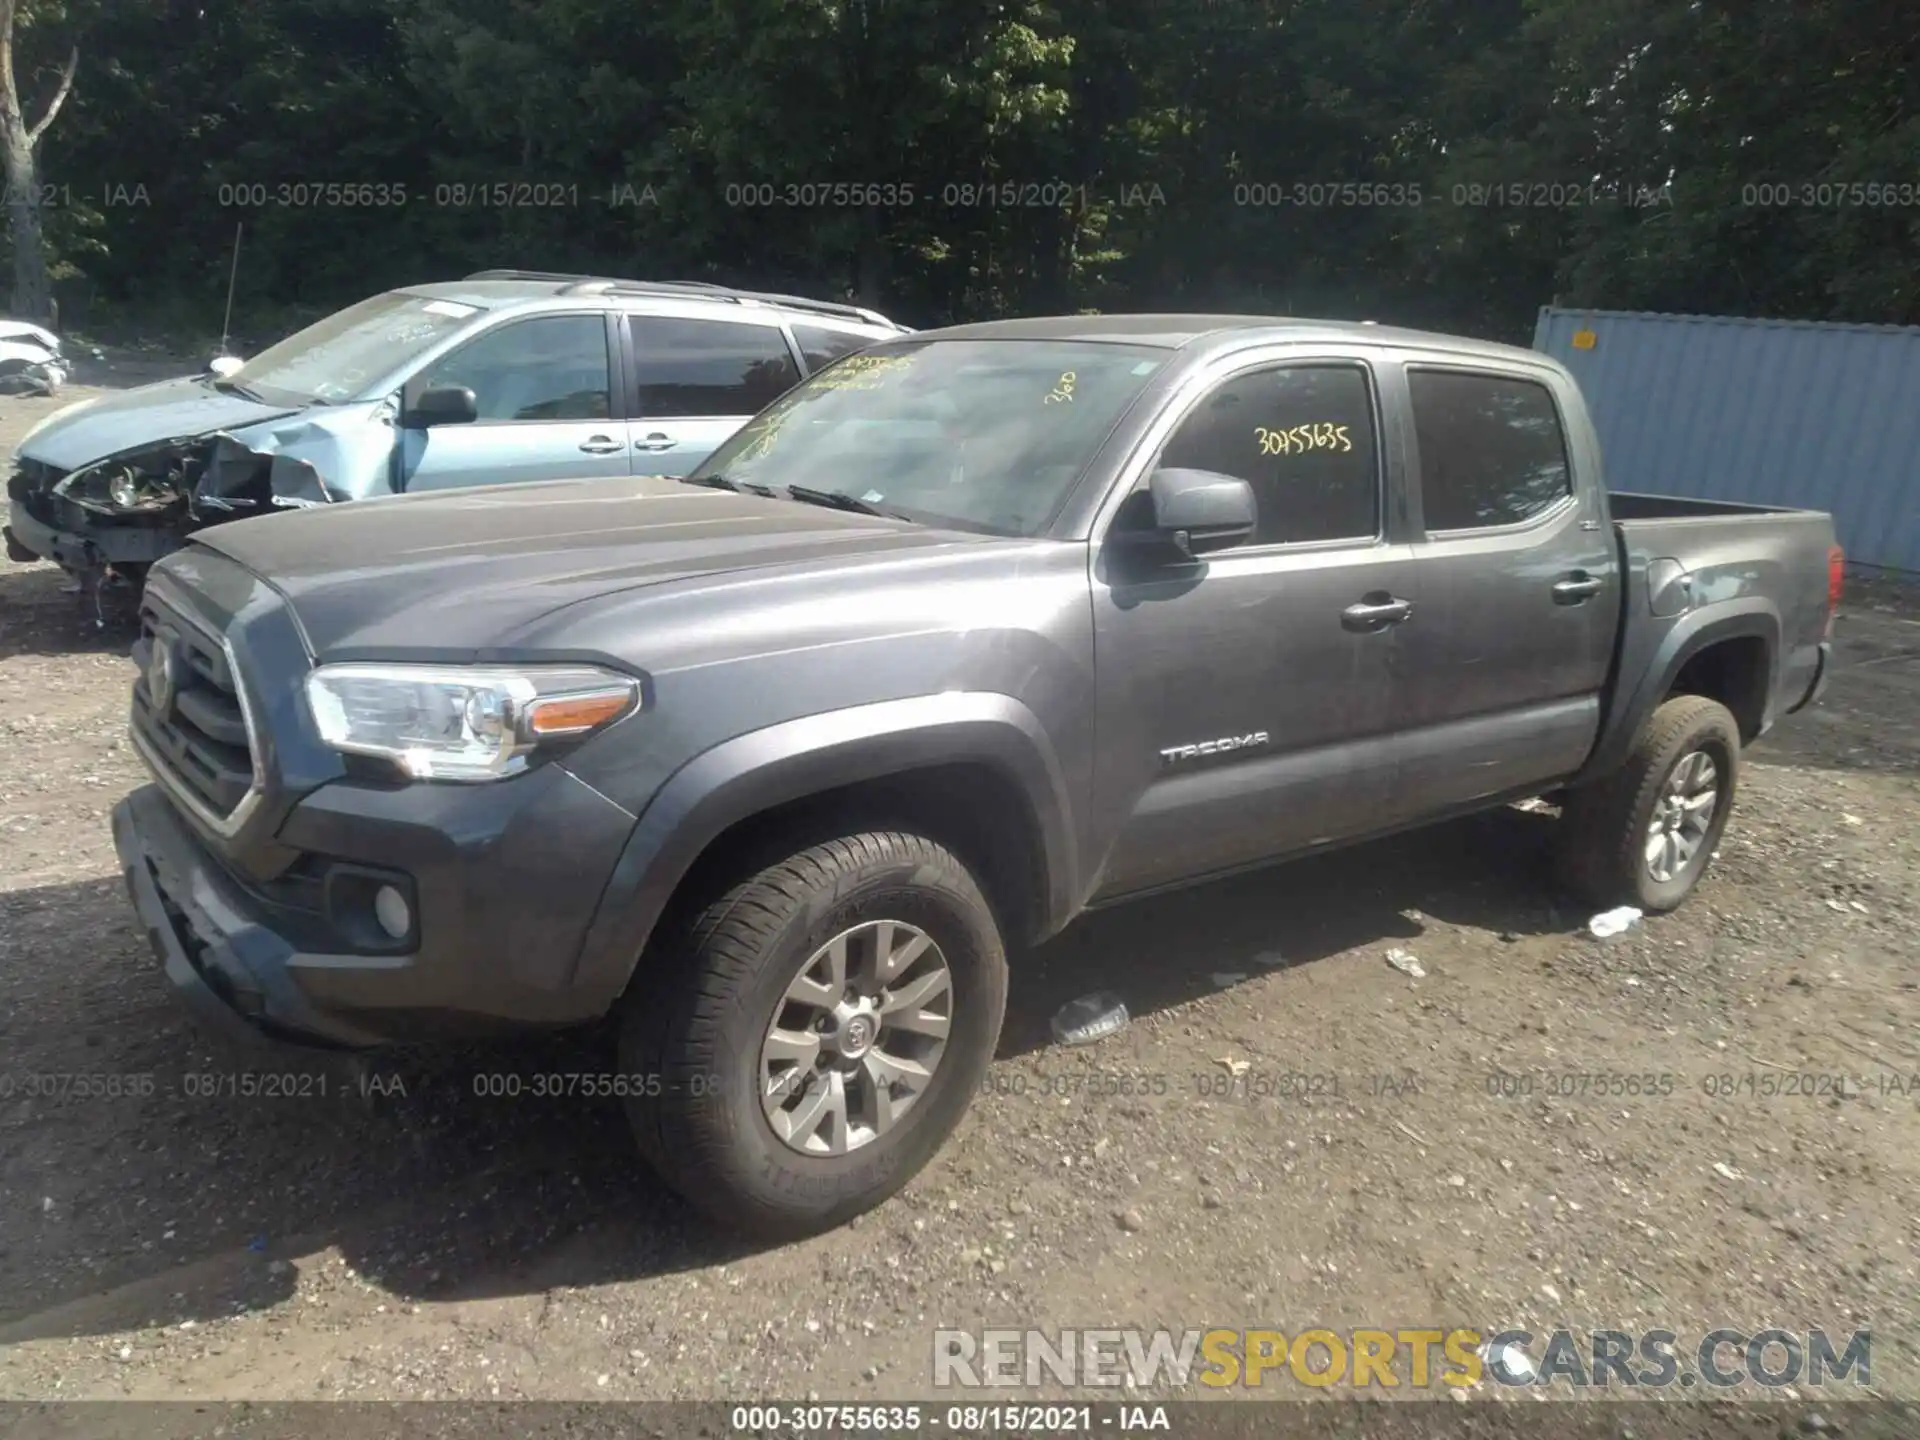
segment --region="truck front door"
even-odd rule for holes
[[[1163,439],[1096,541],[1092,558],[1098,709],[1097,837],[1112,837],[1095,898],[1132,893],[1347,837],[1370,827],[1392,783],[1392,650],[1412,565],[1410,548],[1387,538],[1389,465],[1379,420],[1378,388],[1363,351],[1310,359],[1242,359],[1197,385],[1158,427]],[[1248,543],[1187,563],[1142,564],[1117,534],[1149,512],[1146,478],[1157,467],[1195,468],[1244,478],[1255,491],[1259,528]]]

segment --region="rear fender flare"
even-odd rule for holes
[[[1050,932],[1072,915],[1077,871],[1069,792],[1056,752],[1036,716],[1017,699],[996,693],[955,692],[855,707],[777,724],[726,741],[689,761],[662,786],[642,812],[608,882],[576,964],[573,986],[610,1004],[624,991],[650,937],[679,885],[705,850],[731,826],[775,807],[867,779],[962,761],[989,764],[1018,788],[1036,822],[1043,868],[1040,925]]]
[[[1668,693],[1687,662],[1709,647],[1728,640],[1758,638],[1764,642],[1768,654],[1767,709],[1762,728],[1771,723],[1780,662],[1781,621],[1776,606],[1768,599],[1752,597],[1695,610],[1678,620],[1659,643],[1648,662],[1640,670],[1640,681],[1624,699],[1616,703],[1594,753],[1574,783],[1583,783],[1607,775],[1624,763],[1641,728]]]

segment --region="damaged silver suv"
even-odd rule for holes
[[[112,573],[138,584],[149,566],[202,526],[274,510],[487,483],[623,475],[685,475],[774,398],[826,363],[906,330],[870,309],[707,285],[491,269],[456,282],[392,290],[342,310],[242,362],[223,357],[206,372],[83,402],[49,416],[20,442],[8,488],[7,554],[14,560],[52,559],[89,586]]]

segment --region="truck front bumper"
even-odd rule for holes
[[[340,1049],[409,1044],[580,1024],[602,1016],[617,996],[574,983],[579,942],[633,819],[555,766],[524,788],[464,786],[465,794],[422,796],[416,787],[344,800],[325,786],[295,810],[282,832],[321,828],[331,841],[326,855],[309,853],[320,879],[313,894],[331,894],[332,872],[360,873],[369,863],[396,875],[412,896],[416,927],[403,948],[367,944],[316,898],[308,909],[281,902],[219,858],[158,785],[143,786],[114,808],[111,824],[124,880],[149,942],[175,992],[208,1027],[237,1040]],[[401,819],[390,808],[410,795],[415,802]]]

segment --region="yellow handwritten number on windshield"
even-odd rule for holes
[[[1068,403],[1073,402],[1076,380],[1075,372],[1070,370],[1062,373],[1056,384],[1043,400],[1043,404]]]

